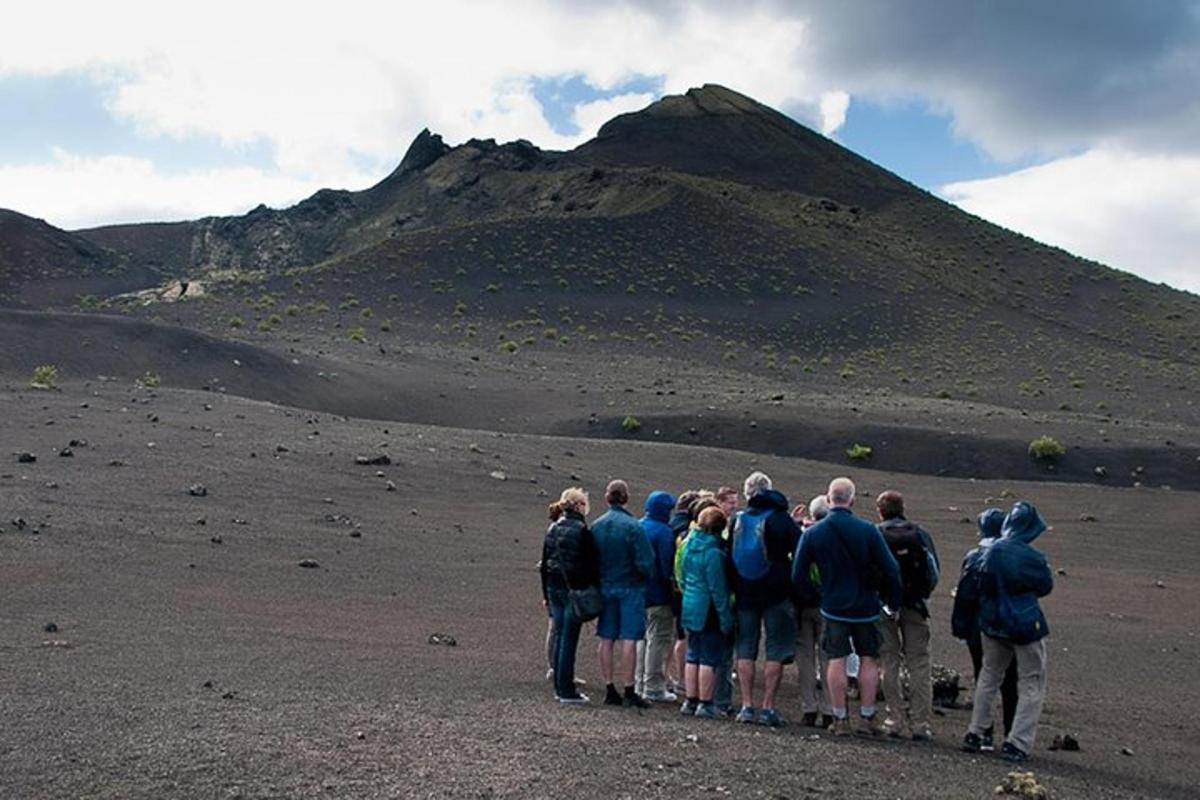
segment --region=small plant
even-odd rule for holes
[[[392,329],[392,325],[391,320],[383,320],[379,325],[379,330],[382,332],[390,332]]]
[[[362,327],[353,327],[348,334],[350,340],[357,343],[364,343],[367,341],[366,330]]]
[[[630,415],[627,415],[623,420],[621,424],[622,430],[626,433],[633,433],[639,430],[641,426],[640,422],[637,418]]]
[[[859,443],[854,443],[845,451],[848,458],[857,461],[864,461],[872,457],[873,452],[873,448]]]
[[[161,384],[161,379],[159,375],[152,371],[146,371],[141,378],[137,379],[139,384],[146,388],[158,388]]]
[[[235,316],[230,319],[228,324],[230,328],[238,329],[242,328],[244,324],[244,319]]]
[[[1065,455],[1066,449],[1062,444],[1052,437],[1044,435],[1031,441],[1028,450],[1030,456],[1037,459],[1042,460],[1053,461]]]
[[[514,354],[519,350],[519,346],[515,341],[509,340],[499,345],[500,350],[509,354]]]
[[[57,367],[53,365],[41,365],[34,369],[30,387],[43,390],[52,390],[56,388],[56,382],[58,375]]]

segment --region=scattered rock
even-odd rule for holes
[[[210,538],[211,543],[219,545],[223,543],[223,538],[219,535],[215,535]]]
[[[1095,522],[1098,520],[1094,515],[1085,513],[1080,515],[1080,521],[1085,522]]]
[[[302,568],[309,569],[315,569],[319,568],[319,564],[316,560],[312,559],[304,559],[298,562],[298,566]]]
[[[27,526],[27,521],[23,518],[19,516],[11,520],[11,524],[19,531],[24,530]]]
[[[21,463],[25,464],[29,463],[33,463],[37,461],[36,455],[30,452],[19,452],[16,457],[17,463]]]
[[[490,477],[497,480],[501,481],[505,481],[507,478],[506,474],[503,471],[497,470],[490,472]]]
[[[214,684],[211,680],[207,680],[202,684],[202,688],[208,689],[212,689]]]
[[[69,642],[65,640],[46,640],[41,643],[41,647],[67,649],[70,649],[74,646]]]
[[[936,664],[931,667],[932,690],[932,705],[953,708],[958,707],[958,698],[961,691],[961,675],[956,671],[945,666]]]
[[[108,466],[115,467],[124,467],[126,463],[118,459],[113,459],[108,462]]]
[[[222,694],[222,699],[229,700],[235,699],[238,693],[235,691],[228,691]]]
[[[455,638],[447,634],[439,633],[432,633],[428,639],[428,643],[432,645],[439,645],[452,647],[457,646],[457,642]]]
[[[995,790],[996,795],[1007,795],[1025,798],[1029,800],[1049,800],[1050,796],[1049,790],[1037,782],[1033,772],[1010,772]]]
[[[363,466],[370,465],[383,466],[392,464],[390,457],[385,454],[374,456],[355,456],[355,464]]]
[[[397,488],[395,483],[391,480],[386,481],[386,491],[396,491]]]
[[[1078,752],[1081,749],[1078,741],[1072,734],[1061,734],[1054,737],[1049,747],[1050,751]]]
[[[55,633],[59,631],[57,624],[53,622],[47,622],[43,627],[44,632],[51,633]]]
[[[280,445],[276,445],[275,450],[276,453],[285,453],[289,452],[289,448],[281,444]]]
[[[1059,576],[1067,576],[1067,571],[1063,568],[1058,568],[1056,571]]]
[[[355,734],[356,739],[361,740],[365,740],[366,736],[365,732],[361,731],[356,731]]]
[[[1093,471],[1095,476],[1099,478],[1107,477],[1107,469],[1103,466],[1096,466]]]
[[[74,456],[74,451],[70,447],[66,447],[61,449],[58,453],[59,457],[63,457],[68,458]]]
[[[1122,755],[1128,756],[1130,757],[1134,756],[1134,752],[1131,747],[1126,746],[1122,747],[1120,751]]]
[[[85,439],[73,439],[69,441],[68,446],[72,448],[84,448],[88,447],[88,441]]]
[[[196,483],[188,487],[188,495],[195,497],[206,497],[208,493],[207,489],[204,485]]]
[[[1156,588],[1165,588],[1165,583],[1161,580],[1156,580],[1154,584]]]

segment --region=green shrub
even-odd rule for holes
[[[626,415],[621,424],[622,430],[627,433],[633,433],[640,429],[641,425],[640,421],[635,417]]]
[[[137,381],[143,386],[147,388],[156,388],[160,386],[161,382],[160,376],[158,374],[151,371],[146,371],[142,377]]]
[[[244,321],[239,317],[234,316],[229,321],[229,327],[237,329],[243,327]]]
[[[50,390],[56,388],[56,382],[58,375],[57,367],[53,365],[41,365],[34,369],[30,386],[37,389]]]
[[[380,332],[390,332],[392,329],[392,325],[391,320],[385,320],[380,323],[379,328]]]
[[[1049,436],[1043,435],[1031,441],[1028,450],[1030,456],[1040,460],[1055,460],[1066,454],[1066,448],[1054,438]]]
[[[869,459],[873,453],[873,448],[859,443],[854,443],[845,451],[848,458],[857,461],[863,461]]]
[[[348,334],[350,340],[359,343],[364,343],[367,341],[366,330],[362,327],[353,327]]]
[[[519,345],[514,341],[508,340],[499,345],[499,349],[504,352],[511,354],[515,354],[519,349]]]

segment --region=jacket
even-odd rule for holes
[[[592,534],[595,541],[599,565],[601,589],[634,588],[644,587],[654,568],[654,555],[644,531],[635,518],[622,506],[610,506],[609,510],[592,523]]]
[[[548,598],[550,589],[561,590],[585,588],[599,584],[597,555],[593,538],[584,517],[575,511],[567,510],[557,521],[550,525],[544,538],[542,559],[540,568],[544,600]]]
[[[979,623],[979,577],[984,551],[997,541],[1000,535],[1004,512],[997,508],[990,508],[981,513],[978,518],[979,534],[979,545],[967,552],[963,559],[958,582],[955,592],[951,620],[951,633],[956,638],[969,641],[978,641],[980,636]]]
[[[733,570],[734,582],[733,590],[739,608],[768,608],[790,599],[792,587],[792,555],[799,541],[801,530],[790,515],[788,501],[782,493],[774,490],[766,490],[755,494],[749,499],[747,511],[739,512],[738,516],[743,517],[748,512],[766,514],[762,534],[769,568],[765,577],[755,580],[745,578]]]
[[[881,600],[892,608],[900,608],[902,593],[899,567],[877,527],[866,520],[854,516],[848,508],[834,507],[826,517],[803,533],[794,563],[793,577],[803,596],[820,595],[821,615],[831,620],[852,623],[865,623],[879,620]],[[812,586],[813,577],[809,567],[814,563],[819,567],[820,588]]]
[[[926,557],[925,564],[930,582],[928,589],[931,594],[940,579],[940,562],[931,536],[925,529],[901,516],[882,521],[878,527],[898,564],[902,548],[915,536],[924,548]],[[918,611],[926,620],[930,616],[926,600],[930,595],[921,593],[917,587],[905,584],[903,588],[902,606]],[[903,569],[900,575],[904,583]]]
[[[1030,545],[1047,527],[1035,507],[1025,502],[1018,502],[1004,519],[1000,539],[984,551],[981,561],[979,586],[980,602],[980,630],[988,636],[1024,644],[1039,640],[1049,633],[1048,623],[1037,599],[1049,595],[1053,588],[1053,575],[1046,557]]]
[[[660,491],[654,491],[647,497],[644,507],[644,515],[640,521],[641,526],[651,547],[654,557],[654,568],[646,583],[646,606],[652,606],[671,604],[674,591],[674,578],[675,536],[667,523],[676,500],[670,494]]]
[[[685,630],[699,632],[711,626],[717,627],[726,635],[732,632],[734,623],[724,563],[726,557],[720,545],[718,535],[696,530],[687,538],[682,560],[681,575],[683,593],[681,623]]]

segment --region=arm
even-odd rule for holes
[[[903,596],[903,588],[898,563],[890,551],[882,534],[876,529],[870,541],[871,558],[880,567],[883,577],[883,585],[880,590],[882,600],[893,611],[900,609]]]
[[[800,538],[795,556],[793,561],[792,580],[801,597],[808,599],[819,597],[819,591],[813,581],[813,566],[809,535],[805,532]]]
[[[938,584],[941,572],[940,561],[933,541],[931,535],[924,529],[918,526],[918,531],[929,558],[929,568],[931,581],[930,590],[932,592]]]
[[[961,639],[967,639],[974,633],[978,625],[979,601],[978,580],[974,570],[970,566],[968,557],[964,563],[956,589],[951,619],[951,629],[953,637]]]
[[[648,537],[642,526],[635,521],[629,520],[629,536],[632,542],[634,553],[634,567],[643,579],[649,579],[654,576],[655,564],[655,556]]]
[[[675,553],[675,539],[669,528],[662,526],[653,540],[654,548],[658,564],[658,573],[662,581],[669,581],[673,580]]]
[[[547,582],[550,540],[550,533],[548,532],[543,542],[542,555],[539,565],[539,570],[543,602],[548,604],[548,589]]]
[[[725,561],[727,557],[718,548],[710,550],[705,563],[706,579],[720,622],[722,633],[728,635],[733,629],[733,617],[730,602],[730,592],[725,573]]]

